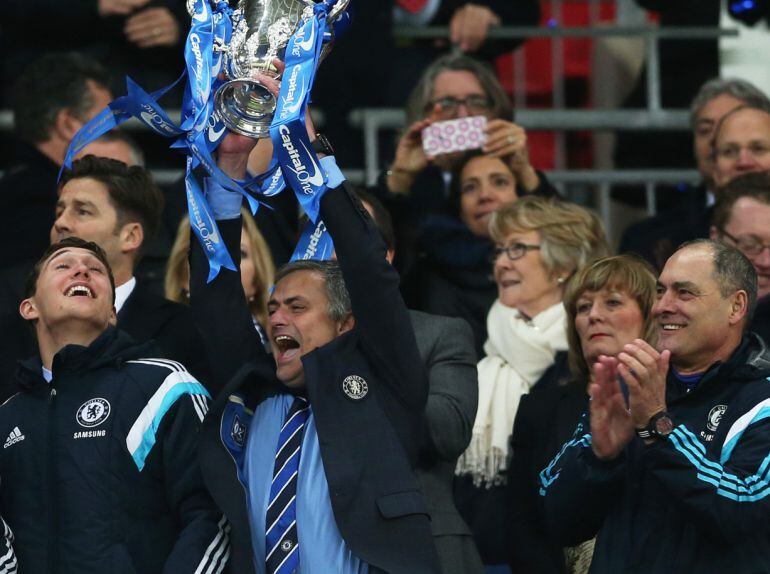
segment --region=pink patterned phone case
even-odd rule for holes
[[[422,132],[423,148],[427,156],[435,156],[460,151],[475,149],[482,147],[487,139],[484,131],[487,121],[486,116],[473,116],[437,122],[425,128]]]

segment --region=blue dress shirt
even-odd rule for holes
[[[312,409],[304,430],[297,486],[297,523],[300,558],[299,574],[368,574],[369,566],[350,552],[340,534],[333,515]],[[249,426],[242,475],[246,484],[256,571],[260,574],[265,573],[265,519],[274,464],[275,453],[281,427],[293,400],[292,395],[285,394],[269,398],[257,406]]]

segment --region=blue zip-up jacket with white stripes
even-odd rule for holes
[[[13,534],[6,522],[0,518],[2,525],[3,534],[0,540],[0,574],[17,574],[18,570],[18,564],[12,544],[13,542]]]
[[[146,357],[148,346],[137,346],[128,336],[111,326],[88,347],[69,345],[54,356],[51,384],[44,381],[39,358],[21,364],[18,374],[21,390],[0,407],[0,510],[13,533],[19,571],[28,574],[220,574],[229,555],[229,527],[205,489],[197,460],[197,434],[209,403],[208,391],[177,362]]]
[[[573,437],[541,474],[540,488],[548,529],[565,547],[598,535],[591,570],[591,574],[721,573],[751,573],[770,572],[770,364],[770,353],[759,336],[748,334],[726,363],[716,363],[708,370],[695,389],[688,394],[670,373],[667,384],[667,407],[677,427],[668,437],[648,446],[635,437],[617,460],[599,461],[592,453],[589,416],[586,412]]]

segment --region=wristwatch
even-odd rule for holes
[[[334,150],[328,138],[324,134],[317,133],[316,138],[311,144],[314,150],[318,154],[323,154],[329,156],[335,155]]]
[[[651,417],[646,427],[642,429],[637,428],[636,433],[639,438],[645,439],[658,439],[666,437],[674,430],[675,426],[671,417],[670,414],[665,411],[661,411]]]

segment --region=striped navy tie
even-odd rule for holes
[[[310,409],[306,399],[297,396],[292,404],[280,433],[275,458],[273,477],[270,490],[270,500],[266,515],[266,574],[288,574],[296,571],[299,564],[299,555],[296,516],[296,500],[298,473],[304,427],[309,415]]]

